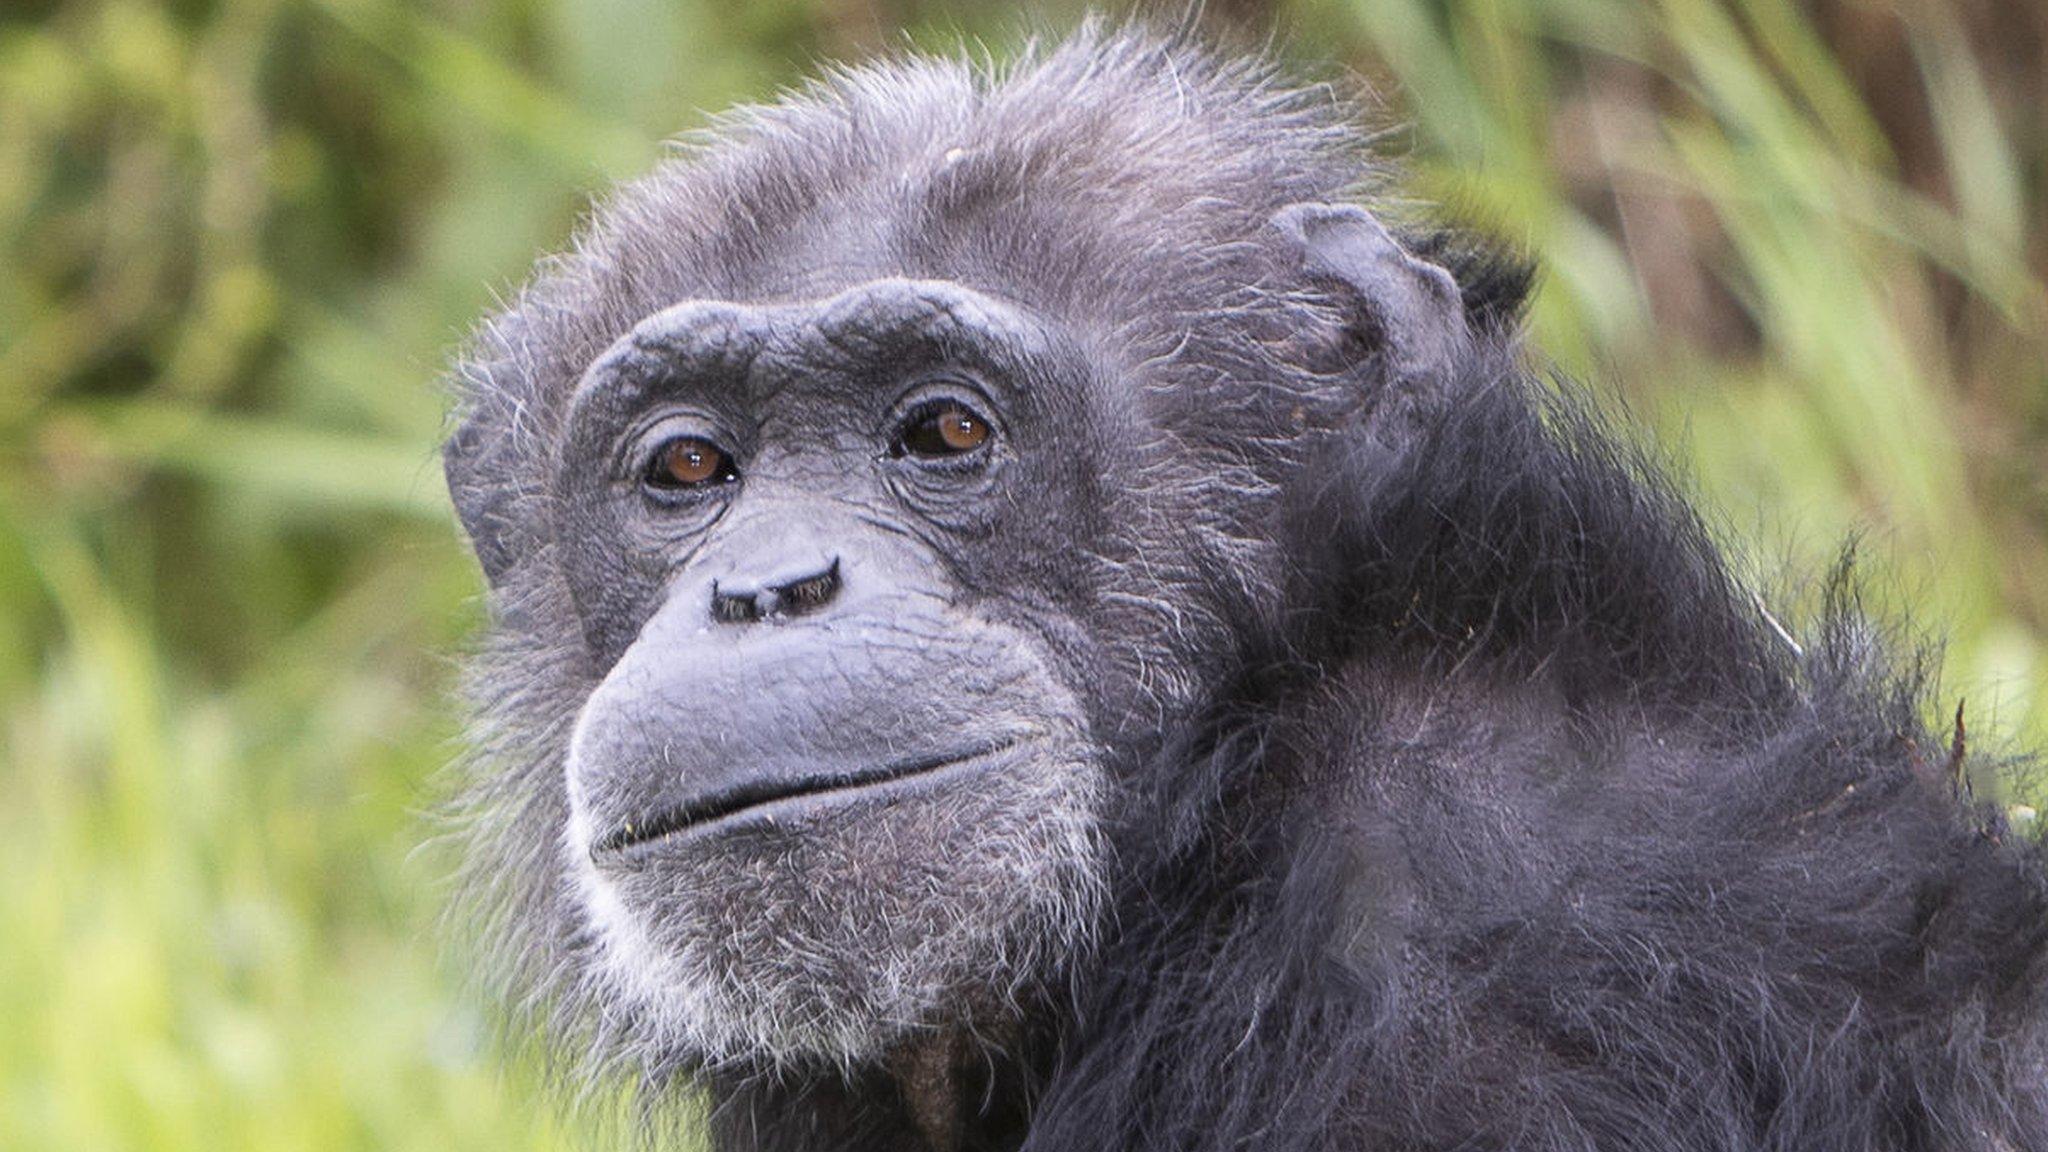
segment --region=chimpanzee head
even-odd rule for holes
[[[1335,105],[1208,56],[1136,37],[1086,35],[1000,77],[923,59],[854,70],[750,113],[602,205],[578,242],[487,327],[459,371],[465,409],[446,456],[454,497],[492,585],[495,637],[476,668],[489,733],[474,868],[527,970],[583,1029],[652,1061],[862,1062],[935,1028],[993,1032],[1040,1000],[1101,928],[1122,828],[1159,820],[1175,781],[1143,779],[1142,764],[1242,667],[1247,631],[1286,612],[1287,548],[1271,524],[1281,494],[1314,478],[1317,445],[1374,432],[1466,339],[1457,284],[1349,202],[1373,177]]]

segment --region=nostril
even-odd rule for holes
[[[713,617],[720,622],[741,623],[781,616],[799,615],[828,604],[841,587],[840,563],[836,556],[823,568],[806,574],[760,581],[734,580],[714,581],[711,589]]]
[[[793,616],[824,605],[834,597],[840,587],[839,562],[836,556],[824,570],[797,580],[771,587],[768,591],[775,596],[777,609]]]
[[[755,592],[723,588],[715,580],[711,588],[712,614],[719,622],[740,623],[756,619],[759,611],[759,594]]]

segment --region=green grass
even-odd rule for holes
[[[433,453],[443,410],[433,377],[466,325],[567,231],[586,193],[652,162],[661,139],[735,99],[763,97],[822,57],[856,54],[897,38],[834,0],[734,5],[362,0],[38,0],[0,15],[0,1149],[588,1148],[604,1133],[557,1117],[532,1070],[496,1051],[490,1020],[433,939],[445,860],[421,846],[456,737],[451,664],[480,620],[475,574],[448,516]],[[2037,68],[1946,3],[1804,6],[1785,0],[1479,0],[1312,0],[1282,8],[1297,51],[1364,72],[1411,117],[1417,192],[1458,204],[1541,252],[1549,269],[1532,318],[1538,341],[1563,368],[1616,389],[1688,466],[1756,572],[1825,567],[1846,532],[1864,530],[1875,584],[1952,640],[1945,691],[1968,696],[1977,739],[2048,741],[2048,310],[2040,269],[2048,211],[2048,120]],[[908,4],[915,41],[940,45],[961,28],[1009,43],[1023,24],[974,8]]]

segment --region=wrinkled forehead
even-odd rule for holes
[[[1019,304],[958,283],[881,277],[818,299],[767,303],[695,298],[673,304],[642,319],[587,367],[577,385],[571,408],[633,406],[688,385],[741,394],[780,391],[793,380],[893,375],[947,366],[1022,385],[1063,376],[1059,368],[1075,363],[1059,326]]]

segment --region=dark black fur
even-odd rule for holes
[[[1265,222],[1286,204],[1378,193],[1381,181],[1339,110],[1250,66],[1136,36],[1087,34],[997,81],[926,60],[856,71],[732,126],[697,158],[631,189],[601,213],[579,248],[495,324],[464,369],[468,421],[450,449],[452,481],[496,585],[497,645],[479,678],[494,736],[477,796],[474,874],[522,995],[572,1042],[604,1047],[622,1025],[582,999],[572,971],[588,944],[552,867],[562,731],[593,678],[554,580],[543,473],[565,380],[649,311],[691,294],[754,298],[807,292],[834,212],[886,214],[868,262],[971,282],[1085,326],[1108,364],[1142,382],[1126,401],[1183,446],[1185,468],[1156,480],[1205,510],[1166,584],[1186,608],[1203,690],[1119,765],[1114,897],[1097,947],[1008,1034],[917,1066],[772,1071],[634,1051],[656,1079],[689,1072],[709,1087],[715,1147],[731,1149],[917,1148],[935,1093],[959,1103],[963,1149],[1588,1149],[2010,1152],[2048,1148],[2048,889],[2037,850],[2008,836],[1995,812],[1960,799],[1949,737],[1923,724],[1924,677],[1880,650],[1838,579],[1832,609],[1795,650],[1733,575],[1685,502],[1578,401],[1535,380],[1513,343],[1527,268],[1465,236],[1411,223],[1407,247],[1459,275],[1474,336],[1447,372],[1393,380],[1339,290],[1307,281]],[[925,145],[966,117],[982,152],[973,171],[924,177]]]
[[[1213,805],[1137,869],[1123,922],[1032,1126],[1033,1147],[1062,1148],[1996,1149],[2048,1147],[2042,1020],[2044,889],[2036,851],[2006,842],[1996,815],[1957,801],[1947,744],[1917,720],[1922,685],[1912,671],[1885,667],[1841,602],[1804,658],[1795,658],[1736,589],[1685,508],[1570,403],[1546,399],[1513,369],[1479,362],[1460,395],[1399,454],[1352,449],[1302,519],[1321,541],[1303,578],[1341,593],[1309,665],[1294,665],[1230,703],[1193,762]]]

